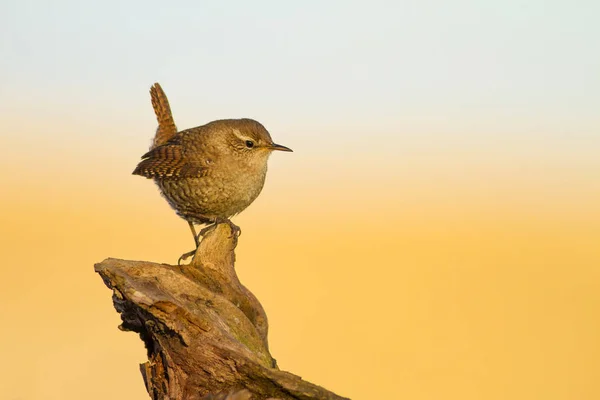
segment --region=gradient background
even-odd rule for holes
[[[171,211],[152,183],[130,173],[148,147],[156,126],[147,90],[157,80],[167,92],[180,130],[224,117],[252,117],[264,123],[276,141],[295,149],[293,154],[273,154],[265,191],[235,222],[243,228],[236,267],[243,282],[258,296],[270,317],[270,346],[281,367],[354,399],[600,399],[600,50],[599,2],[595,1],[307,1],[293,4],[279,1],[100,2],[11,0],[0,3],[0,111],[2,152],[0,158],[0,240],[2,265],[0,284],[0,394],[7,400],[147,399],[137,364],[146,360],[142,343],[135,334],[118,332],[119,317],[112,307],[111,294],[93,271],[93,264],[110,256],[172,263],[193,245],[186,224]]]

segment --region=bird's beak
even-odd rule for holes
[[[290,152],[293,152],[293,150],[285,146],[273,143],[268,147],[269,149],[274,151],[274,150]]]

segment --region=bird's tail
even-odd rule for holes
[[[158,123],[156,133],[151,146],[151,150],[165,143],[177,133],[177,129],[173,118],[168,100],[164,92],[159,83],[155,83],[150,90],[152,104]]]

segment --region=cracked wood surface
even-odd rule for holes
[[[131,261],[108,258],[94,267],[113,292],[113,302],[123,321],[119,329],[139,333],[147,348],[149,361],[140,366],[145,385],[152,400],[246,399],[345,399],[290,373],[279,370],[269,351],[267,338],[268,324],[265,312],[256,297],[240,283],[234,268],[237,239],[228,224],[221,224],[204,236],[191,265],[175,266],[143,261]]]

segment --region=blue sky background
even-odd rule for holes
[[[469,127],[470,121],[510,134],[511,124],[534,125],[551,133],[581,133],[597,127],[600,98],[599,3],[592,1],[511,1],[497,2],[467,1],[327,1],[285,2],[269,1],[178,2],[108,1],[98,2],[56,1],[4,1],[0,6],[1,98],[4,110],[69,106],[92,109],[114,107],[108,111],[121,119],[138,118],[137,107],[147,109],[144,97],[151,82],[161,81],[170,96],[177,100],[177,114],[183,126],[197,125],[200,121],[233,115],[254,115],[279,125],[288,124],[307,130],[306,135],[316,135],[314,128],[350,129],[352,133],[373,127],[379,131],[400,126],[407,120],[425,127],[451,121],[455,129]]]

